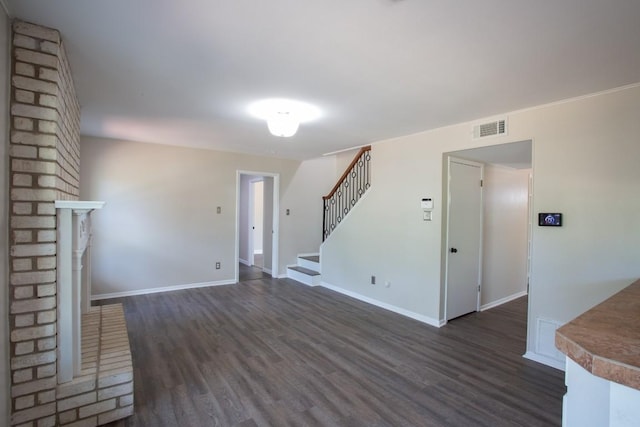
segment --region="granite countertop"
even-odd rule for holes
[[[589,372],[602,378],[640,390],[640,279],[600,304],[587,311],[570,322],[561,327],[556,331],[555,342],[557,348]]]

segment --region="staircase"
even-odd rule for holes
[[[321,280],[320,267],[320,261],[319,254],[300,254],[297,258],[297,265],[287,267],[287,277],[310,286],[318,286]]]
[[[370,174],[371,146],[366,146],[361,148],[351,163],[344,172],[328,195],[323,196],[323,223],[322,238],[323,242],[328,238],[331,233],[341,222],[364,194],[370,187]]]
[[[337,227],[370,187],[370,176],[371,146],[365,146],[360,149],[328,195],[323,196],[323,221],[322,238],[323,242],[327,239],[333,230]],[[319,254],[298,254],[296,265],[287,267],[287,277],[310,286],[318,286],[321,282],[321,271]]]

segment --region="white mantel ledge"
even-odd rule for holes
[[[102,209],[105,204],[105,201],[84,201],[62,200],[56,200],[54,203],[55,208],[63,209],[84,210],[89,210]]]

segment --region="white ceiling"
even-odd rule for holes
[[[87,135],[304,159],[385,139],[640,82],[640,0],[558,0],[554,1],[464,0],[179,0],[4,0],[14,17],[60,30],[68,53],[82,110],[81,131]],[[293,138],[279,138],[269,135],[265,124],[246,114],[248,103],[266,97],[287,97],[316,104],[325,114],[317,121],[304,124]]]

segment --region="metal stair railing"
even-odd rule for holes
[[[366,146],[361,148],[351,163],[347,168],[328,195],[323,196],[323,241],[330,235],[358,201],[370,187],[370,172],[371,146]]]

